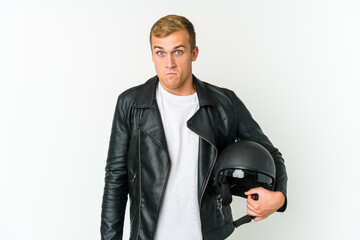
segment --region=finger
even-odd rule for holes
[[[259,200],[259,196],[256,192],[255,194],[251,194],[247,195],[247,202],[249,202],[253,203],[254,201],[258,201]]]
[[[253,205],[249,204],[247,204],[247,209],[251,211],[256,212],[257,210]]]
[[[252,196],[254,195],[250,194],[248,195],[247,196],[247,202],[252,202],[249,200],[253,200]]]
[[[259,207],[261,206],[259,201],[255,200],[254,201],[250,195],[247,200],[247,204],[251,205],[253,208],[257,209],[261,208]]]
[[[259,188],[253,188],[251,189],[243,194],[245,194],[246,195],[250,195],[259,193],[258,192]]]
[[[259,200],[254,200],[253,196],[255,195],[249,195],[247,198],[247,204],[250,204],[253,208],[258,209],[260,206],[261,201],[260,203]]]
[[[251,216],[258,217],[258,214],[256,212],[249,209],[247,210],[247,214]]]
[[[258,217],[253,218],[253,221],[257,222],[262,220],[265,218],[263,217],[258,216]]]

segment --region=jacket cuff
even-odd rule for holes
[[[287,206],[287,195],[283,192],[282,192],[285,198],[285,202],[284,202],[283,206],[278,209],[277,212],[284,212],[286,210]]]

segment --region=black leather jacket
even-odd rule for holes
[[[113,122],[107,161],[101,220],[101,238],[107,240],[122,239],[125,208],[128,194],[130,199],[131,240],[139,239],[146,240],[153,239],[171,164],[169,156],[163,127],[155,96],[158,77],[156,76],[141,85],[130,89],[122,93],[118,98]],[[198,197],[203,238],[207,240],[215,240],[224,239],[232,233],[234,229],[230,207],[225,205],[222,209],[224,218],[216,207],[216,200],[215,191],[212,185],[212,171],[217,159],[218,153],[226,146],[236,140],[251,140],[259,143],[269,150],[275,160],[277,173],[275,190],[283,192],[286,197],[287,176],[283,158],[280,153],[263,133],[244,105],[232,91],[203,82],[193,76],[198,96],[200,108],[187,122],[187,126],[200,137],[199,149],[198,182]],[[286,206],[279,210],[284,210]]]

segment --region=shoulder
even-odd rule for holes
[[[231,90],[230,89],[219,86],[206,82],[203,81],[202,83],[215,95],[221,95],[231,97],[234,95],[236,94]]]
[[[118,95],[118,98],[122,99],[131,98],[135,98],[139,93],[140,92],[145,91],[145,90],[148,86],[150,84],[156,80],[156,76],[149,79],[145,82],[141,84],[134,86],[124,91]]]
[[[206,90],[208,95],[215,100],[216,103],[220,105],[231,105],[235,103],[237,98],[236,94],[231,90],[227,88],[222,87],[203,81],[201,81],[199,80],[203,86]]]
[[[157,80],[158,82],[157,76],[154,76],[146,81],[145,83],[132,87],[119,94],[117,104],[118,102],[118,105],[130,107],[130,106],[135,105],[140,101],[141,102],[145,99],[146,99],[150,102],[153,98],[154,93],[156,86]]]

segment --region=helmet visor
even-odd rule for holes
[[[265,185],[269,185],[265,188],[271,188],[274,183],[274,182],[273,178],[267,175],[253,171],[240,169],[223,169],[219,174],[219,181],[223,183],[229,183],[230,185],[231,186],[235,184],[239,184],[240,182],[244,182],[244,180],[253,184],[251,185],[257,185],[256,183],[260,184],[260,186]],[[253,186],[251,187],[255,187],[257,186]]]

